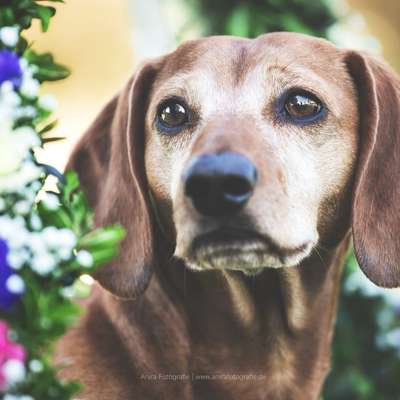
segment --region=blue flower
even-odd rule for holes
[[[11,292],[7,284],[10,277],[14,275],[14,271],[10,267],[7,262],[8,247],[6,242],[0,238],[0,308],[4,310],[10,309],[19,298],[22,294],[20,293]]]
[[[21,84],[22,78],[22,71],[19,60],[18,56],[13,52],[9,50],[0,50],[0,85],[6,81],[11,81],[15,89]]]

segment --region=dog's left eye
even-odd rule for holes
[[[162,103],[158,110],[157,119],[158,124],[162,131],[177,131],[189,122],[189,113],[185,105],[180,102],[176,100],[169,100],[169,101]]]
[[[284,107],[287,114],[291,117],[296,120],[306,120],[311,119],[319,115],[323,107],[320,101],[314,96],[310,94],[306,93],[296,93],[289,96],[286,100]]]

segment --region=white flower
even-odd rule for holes
[[[48,193],[44,193],[43,196],[42,201],[45,207],[50,210],[57,210],[59,206],[59,201],[57,196],[53,194]]]
[[[45,110],[49,111],[50,112],[54,111],[57,107],[58,105],[57,100],[51,95],[48,94],[44,95],[39,98],[38,105]]]
[[[16,270],[17,270],[21,269],[24,264],[27,260],[26,254],[20,251],[10,251],[7,255],[7,262],[10,266],[12,268]]]
[[[24,58],[20,58],[19,63],[22,70],[25,71],[27,68],[28,70],[29,65],[28,60]]]
[[[6,81],[2,83],[0,89],[0,95],[4,95],[6,93],[10,92],[14,92],[14,87],[11,81]]]
[[[46,275],[53,271],[57,265],[55,257],[51,254],[47,252],[42,252],[44,253],[36,253],[34,258],[32,260],[31,268],[40,275]]]
[[[17,214],[25,215],[29,213],[31,209],[31,203],[25,200],[21,200],[16,203],[15,204],[13,208],[14,212]]]
[[[40,255],[47,252],[47,247],[40,232],[33,232],[29,235],[28,242],[29,246],[34,256]]]
[[[36,214],[32,214],[30,217],[30,224],[33,230],[37,231],[42,229],[43,225],[41,220],[39,216]]]
[[[7,216],[2,216],[0,219],[0,235],[8,241],[8,247],[11,249],[18,248],[24,245],[28,237],[28,233],[25,226],[25,220],[21,217],[11,218]]]
[[[17,383],[21,381],[25,378],[25,368],[24,363],[18,360],[13,359],[9,359],[4,363],[2,368],[2,372],[8,385],[12,385]]]
[[[29,149],[36,146],[40,145],[39,137],[33,129],[29,127],[21,127],[15,130],[11,129],[11,124],[7,127],[2,126],[2,130],[0,133],[0,178],[3,178],[3,175],[8,175],[19,168],[23,160],[29,156]],[[1,187],[1,180],[0,182],[0,189]]]
[[[71,299],[73,298],[75,294],[75,290],[73,286],[67,286],[69,287],[64,287],[59,290],[61,291],[59,291],[62,296],[66,298]]]
[[[24,162],[19,170],[11,174],[5,175],[0,174],[0,192],[15,192],[17,189],[22,188],[31,182],[39,178],[43,172],[42,169],[32,162],[33,161],[24,161]],[[0,148],[0,158],[2,152]]]
[[[4,81],[6,82],[3,82],[0,88],[0,103],[2,107],[6,107],[7,106],[12,107],[16,107],[21,104],[21,99],[17,93],[14,90],[13,84],[9,81]]]
[[[20,92],[25,96],[29,98],[35,98],[37,97],[39,93],[40,85],[39,81],[36,80],[31,77],[24,74],[24,75],[20,89]]]
[[[36,359],[34,359],[30,361],[29,366],[30,370],[33,372],[37,373],[42,371],[43,370],[43,366],[42,362]]]
[[[66,248],[71,249],[75,247],[77,243],[77,239],[76,236],[72,230],[66,228],[62,228],[64,229],[59,230],[60,240],[60,242],[64,248]]]
[[[88,251],[84,250],[81,250],[77,253],[76,258],[77,260],[80,265],[84,267],[89,268],[93,266],[93,261],[94,263],[93,257]]]
[[[23,118],[32,119],[36,117],[37,116],[37,112],[35,108],[32,106],[23,106],[25,107],[20,107],[15,110],[14,113],[14,119],[19,119]]]
[[[3,43],[5,45],[9,47],[14,47],[18,43],[19,37],[19,28],[17,27],[4,27],[0,29],[0,39]]]
[[[58,236],[58,229],[52,226],[44,228],[41,234],[42,235],[42,239],[48,248],[57,248],[60,244],[60,242]]]
[[[6,286],[9,291],[10,292],[14,294],[21,294],[24,292],[25,288],[25,284],[23,280],[19,275],[13,274],[8,278],[6,282]]]
[[[57,253],[61,260],[67,260],[71,258],[72,254],[72,249],[68,248],[60,248]]]

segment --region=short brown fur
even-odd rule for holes
[[[317,400],[330,366],[330,351],[342,265],[352,237],[361,268],[376,284],[391,287],[400,285],[400,231],[399,194],[400,146],[399,82],[387,67],[366,55],[336,48],[327,42],[297,34],[279,33],[265,35],[253,40],[224,37],[207,38],[185,44],[173,53],[144,65],[128,83],[124,90],[109,103],[76,147],[67,167],[78,171],[83,187],[95,211],[97,224],[122,223],[127,232],[118,260],[97,272],[98,283],[87,303],[85,316],[59,344],[57,360],[67,364],[61,375],[81,380],[85,388],[79,398],[89,400],[133,399],[138,400],[160,399],[209,400],[213,399],[280,400]],[[256,165],[259,173],[258,185],[244,213],[235,220],[219,222],[199,216],[183,193],[181,176],[192,157],[223,150],[240,152]],[[271,265],[252,277],[251,270],[232,270],[236,260],[242,260],[240,250],[217,264],[209,252],[207,262],[191,253],[190,242],[198,236],[219,223],[232,230],[244,226],[270,238],[268,252],[281,254],[271,258]],[[318,123],[303,127],[293,126],[276,118],[274,105],[282,87],[306,85],[309,90],[317,89],[330,106],[327,116]],[[196,112],[197,119],[190,131],[168,138],[154,128],[154,116],[159,102],[168,94],[184,96]],[[311,243],[303,253],[298,249],[304,239]],[[309,187],[295,187],[302,175]],[[290,157],[304,163],[302,172]],[[242,96],[254,89],[249,100]],[[208,85],[204,97],[201,93],[203,85]]]

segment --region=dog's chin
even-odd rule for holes
[[[236,270],[241,271],[246,275],[253,276],[258,274],[266,268],[274,268],[293,267],[299,265],[301,261],[311,254],[313,246],[310,242],[289,250],[273,248],[270,243],[261,237],[245,238],[236,239],[227,237],[222,240],[213,240],[216,238],[212,237],[199,240],[195,240],[190,250],[182,258],[189,269],[197,271],[214,270]]]

